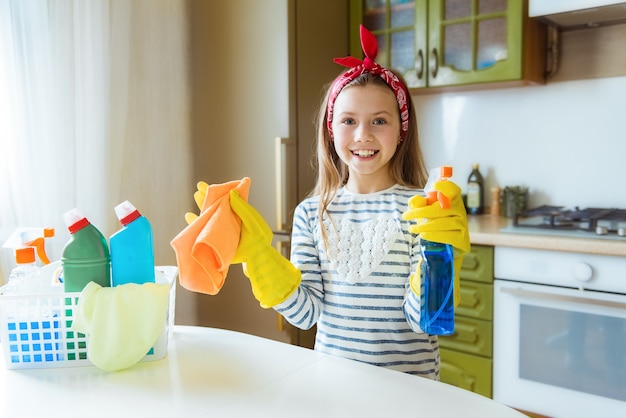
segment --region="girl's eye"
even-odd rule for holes
[[[383,125],[387,123],[388,122],[384,119],[382,118],[378,118],[373,121],[374,126],[375,125]]]
[[[353,125],[355,123],[354,119],[350,118],[347,118],[343,120],[342,123],[346,125]]]

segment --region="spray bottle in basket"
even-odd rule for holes
[[[65,245],[62,256],[63,278],[65,292],[80,292],[88,283],[92,281],[104,287],[109,287],[111,274],[110,269],[110,256],[107,241],[99,230],[89,222],[87,218],[77,209],[73,209],[62,215],[71,235],[70,239]]]
[[[48,227],[44,228],[36,227],[20,227],[15,230],[3,245],[3,247],[15,249],[25,247],[34,247],[36,251],[36,254],[40,261],[39,265],[46,265],[51,263],[46,252],[45,244],[45,240],[54,236],[55,232],[54,228]]]
[[[2,291],[3,294],[22,294],[27,293],[30,289],[26,281],[26,277],[36,272],[40,269],[36,266],[35,249],[34,247],[21,247],[15,249],[15,260],[16,266],[11,270],[6,287]]]
[[[420,250],[422,260],[420,264],[420,328],[428,334],[441,335],[448,335],[454,333],[454,259],[453,248],[448,244],[439,243],[420,239]],[[439,180],[446,180],[452,176],[452,167],[445,166],[435,170],[440,171],[439,175],[432,171],[428,183],[425,188],[428,203],[432,204],[437,199],[443,208],[449,207],[450,203],[447,197],[442,194],[432,190],[430,183],[439,177]]]
[[[128,283],[155,283],[153,234],[150,223],[129,201],[125,201],[115,207],[115,212],[123,228],[110,237],[112,276],[112,285],[116,286]]]

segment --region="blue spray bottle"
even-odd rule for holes
[[[420,264],[420,328],[426,333],[436,335],[448,335],[454,333],[454,255],[452,245],[430,241],[420,238],[420,249],[422,260]],[[432,169],[426,189],[428,205],[438,200],[442,208],[449,208],[450,202],[448,198],[440,192],[434,191],[430,185],[435,180],[446,180],[452,176],[452,167],[444,166],[437,169],[439,175]]]
[[[152,229],[148,219],[141,215],[137,209],[127,200],[115,207],[115,213],[123,227],[110,237],[111,267],[112,275],[111,281],[113,286],[131,283],[143,284],[144,283],[155,283],[154,247]]]

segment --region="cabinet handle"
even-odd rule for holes
[[[556,301],[560,301],[597,306],[621,309],[626,308],[626,303],[623,303],[615,301],[608,301],[590,298],[565,295],[561,295],[538,291],[530,290],[519,288],[514,288],[502,287],[501,291],[518,297],[522,297],[544,299]]]
[[[433,48],[431,52],[431,54],[429,62],[429,67],[432,78],[436,78],[438,71],[438,56],[437,49]]]
[[[417,74],[417,78],[421,80],[423,76],[424,68],[424,60],[423,53],[421,49],[418,50],[416,61],[415,64]]]
[[[276,225],[279,230],[283,230],[285,229],[287,205],[286,198],[286,187],[285,183],[286,179],[285,174],[283,170],[286,159],[286,146],[294,144],[294,140],[288,138],[276,137],[275,140],[275,176],[276,198]]]

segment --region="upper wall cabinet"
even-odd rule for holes
[[[528,0],[351,0],[351,53],[355,56],[362,56],[358,27],[361,22],[377,37],[379,48],[378,62],[402,73],[413,93],[543,83],[546,51],[546,32],[544,24],[528,19]]]

